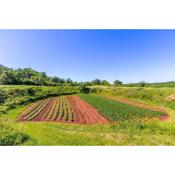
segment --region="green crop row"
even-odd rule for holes
[[[133,106],[126,104],[114,101],[97,95],[92,95],[94,94],[87,95],[81,94],[80,97],[88,103],[93,106],[100,112],[110,120],[114,121],[120,119],[132,118],[132,117],[136,118],[137,117],[149,117],[147,118],[154,117],[158,117],[163,115],[167,115],[165,113],[157,111],[154,111],[138,107]]]

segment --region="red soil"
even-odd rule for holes
[[[159,120],[164,121],[168,120],[169,118],[170,117],[165,115],[160,117],[159,116]]]
[[[76,113],[79,117],[77,118],[79,119],[75,121],[79,123],[94,124],[104,124],[108,123],[107,119],[102,116],[97,110],[82,100],[77,96],[71,96],[69,97],[68,98],[70,103],[73,108],[74,112],[75,115]]]

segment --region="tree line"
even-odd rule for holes
[[[62,85],[81,86],[79,85],[90,86],[96,85],[109,86],[113,85],[115,86],[134,87],[147,87],[151,86],[160,87],[175,87],[175,82],[173,81],[169,82],[157,83],[147,83],[143,81],[136,83],[123,84],[123,82],[119,80],[115,80],[112,84],[106,80],[95,79],[91,81],[79,82],[71,80],[73,79],[68,78],[66,79],[55,76],[54,77],[48,76],[47,75],[45,72],[39,72],[33,69],[29,68],[25,68],[21,69],[22,68],[15,69],[9,68],[5,66],[1,65],[0,66],[0,85],[38,85],[51,86]]]
[[[85,85],[89,86],[94,85],[112,85],[106,80],[104,80],[96,79],[92,81],[80,82],[74,81],[69,78],[66,79],[55,76],[54,77],[46,76],[48,75],[44,72],[39,72],[33,69],[29,68],[23,68],[14,69],[1,65],[0,66],[0,84],[3,85],[43,85],[48,86],[63,85],[67,84],[76,86],[81,85]],[[120,85],[123,83],[118,80],[117,80],[113,83],[116,84]]]

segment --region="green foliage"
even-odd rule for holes
[[[91,92],[103,95],[108,95],[122,97],[131,99],[134,101],[142,101],[151,104],[159,106],[164,106],[170,108],[174,110],[175,108],[175,88],[169,87],[160,88],[150,87],[104,87],[106,88],[98,87],[90,87],[91,91]]]
[[[112,83],[116,86],[121,86],[123,84],[120,80],[116,80]]]
[[[71,84],[74,82],[69,78],[66,80],[66,83]]]
[[[88,81],[85,82],[83,83],[84,82],[80,83],[80,85],[83,84],[86,86],[92,86],[92,83]]]
[[[87,93],[85,94],[90,93],[90,87],[89,89],[86,85],[82,84],[81,86],[80,84],[80,92],[83,93]]]
[[[71,84],[75,83],[69,78],[66,80],[63,79],[58,77],[48,77],[45,72],[38,72],[30,68],[26,68],[22,69],[21,68],[14,70],[4,66],[0,65],[0,84],[3,85],[39,85],[54,86],[64,84],[66,83],[71,85]]]
[[[157,111],[154,111],[138,107],[133,106],[126,104],[118,102],[108,99],[95,95],[80,95],[81,98],[96,108],[105,116],[109,119],[113,121],[113,120],[124,119],[134,118],[141,117],[139,118],[146,117],[148,118],[153,117],[158,117],[164,115],[165,115],[165,113]]]
[[[12,109],[19,105],[27,103],[31,101],[34,101],[39,99],[43,99],[48,97],[57,96],[64,94],[71,94],[79,92],[79,87],[75,86],[33,86],[0,86],[1,90],[0,91],[0,115],[10,109]]]
[[[27,135],[16,129],[11,126],[9,126],[6,124],[4,124],[0,123],[0,144],[1,146],[6,145],[6,146],[9,145],[18,145],[23,143],[28,139],[30,138]]]
[[[137,84],[141,87],[147,86],[146,85],[147,83],[145,81],[141,81]]]
[[[61,78],[57,77],[53,77],[53,79],[51,76],[51,81],[56,84],[64,84],[65,82],[65,80]]]
[[[124,87],[158,87],[156,88],[163,87],[175,87],[175,81],[166,82],[154,83],[147,83],[143,81],[136,83],[123,84]]]
[[[100,79],[96,79],[91,82],[93,85],[101,85],[101,80]]]
[[[0,105],[2,102],[3,104],[5,100],[7,95],[3,90],[0,90]]]
[[[102,80],[101,85],[108,86],[111,84],[106,80]]]

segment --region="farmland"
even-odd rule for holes
[[[101,90],[92,94],[75,94],[79,92],[77,87],[52,87],[20,86],[2,86],[1,91],[1,96],[3,101],[1,101],[1,109],[3,109],[0,116],[0,145],[175,145],[175,131],[174,118],[175,114],[174,110],[173,101],[166,101],[167,97],[174,95],[174,89],[142,88],[143,89],[133,88],[115,88],[111,89],[106,87]],[[121,97],[128,94],[130,97],[126,96],[125,97],[130,103],[126,104],[109,99],[104,95],[110,95],[114,98],[118,98],[117,93]],[[148,109],[132,105],[132,103],[137,101],[141,102],[149,107]],[[153,110],[152,105],[154,105],[162,107],[166,112],[157,110]],[[169,116],[168,120],[163,121],[158,119],[165,114]],[[149,100],[148,96],[150,93],[153,100]],[[163,96],[161,96],[162,91],[164,91]],[[135,95],[133,99],[131,95]]]
[[[95,95],[80,95],[80,97],[86,101],[96,108],[102,113],[106,116],[108,117],[108,119],[113,121],[116,120],[121,119],[123,120],[134,117],[134,118],[139,117],[148,117],[146,118],[155,117],[159,117],[164,116],[167,114],[165,113],[146,109],[133,106],[119,102],[118,102]]]
[[[85,124],[103,124],[107,123],[107,120],[100,115],[96,110],[80,99],[75,96],[71,96],[67,97],[63,96],[61,97],[55,97],[44,100],[42,100],[33,104],[24,111],[19,117],[18,121],[39,121],[52,122],[63,122]]]

